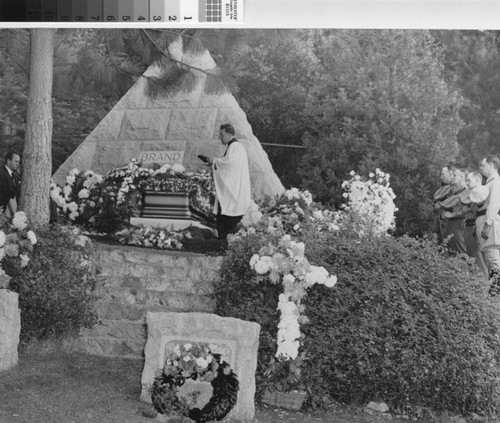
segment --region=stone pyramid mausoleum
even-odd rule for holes
[[[60,185],[64,185],[66,175],[74,168],[81,170],[92,170],[103,175],[111,169],[125,165],[132,157],[142,161],[143,165],[150,164],[181,163],[188,171],[205,167],[197,157],[198,154],[220,157],[224,150],[219,139],[219,126],[224,123],[231,123],[236,131],[236,137],[246,149],[249,161],[253,199],[257,200],[267,195],[273,195],[283,192],[284,188],[274,171],[267,155],[254,135],[246,117],[233,95],[228,92],[221,95],[205,94],[204,89],[206,74],[198,72],[198,83],[192,92],[180,92],[171,97],[148,98],[146,94],[146,78],[140,78],[54,174],[53,181]],[[169,54],[173,57],[197,68],[207,70],[214,69],[216,64],[208,52],[194,56],[183,53],[179,42],[169,47]],[[160,70],[156,65],[151,65],[143,76],[158,75]]]

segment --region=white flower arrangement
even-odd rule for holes
[[[360,236],[369,235],[373,235],[377,236],[386,235],[388,231],[394,229],[395,225],[395,213],[398,210],[394,203],[395,196],[389,182],[391,176],[377,168],[374,173],[370,173],[368,179],[364,179],[353,171],[349,172],[351,177],[348,181],[343,182],[342,187],[345,191],[343,195],[346,202],[342,207],[344,212],[341,216],[341,224],[350,223],[354,223]]]
[[[21,211],[15,212],[15,214],[10,224],[0,231],[0,261],[6,257],[14,258],[14,259],[18,258],[20,267],[23,268],[29,264],[30,260],[30,254],[33,250],[33,246],[37,243],[37,238],[35,234],[32,230],[27,230],[28,226],[27,217],[25,213]],[[2,274],[3,270],[0,266],[0,274]]]
[[[174,374],[180,371],[183,377],[189,377],[194,373],[198,374],[200,380],[211,382],[217,375],[218,365],[207,343],[186,343],[184,344],[176,344],[173,351],[167,355],[165,362],[165,366],[163,370],[166,375]]]
[[[208,216],[212,215],[215,198],[215,189],[210,172],[205,170],[200,172],[187,172],[182,164],[164,165],[156,170],[142,167],[136,159],[131,159],[127,165],[110,171],[104,177],[91,170],[81,172],[77,169],[73,169],[66,179],[66,184],[61,188],[54,184],[51,185],[51,197],[61,211],[73,221],[93,224],[111,208],[123,219],[137,211],[142,201],[142,194],[146,191],[185,192],[189,194],[190,206],[203,215]]]
[[[330,275],[325,268],[310,265],[305,255],[305,243],[294,241],[289,234],[284,234],[276,246],[270,244],[262,248],[258,254],[254,254],[250,260],[250,267],[257,273],[261,275],[268,275],[272,282],[277,283],[281,280],[284,290],[279,298],[280,322],[278,326],[277,347],[276,357],[281,360],[292,360],[297,357],[300,344],[300,321],[305,319],[300,313],[301,307],[301,301],[306,294],[306,289],[315,284],[323,284],[328,287],[333,287],[337,281],[336,276]]]
[[[114,234],[120,243],[128,245],[136,245],[146,247],[155,247],[161,249],[169,249],[178,250],[182,249],[182,241],[186,236],[190,237],[180,232],[166,232],[164,229],[138,226],[134,227],[126,228]]]

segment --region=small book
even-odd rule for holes
[[[209,161],[209,160],[207,156],[201,154],[196,156],[198,157],[198,158],[205,163],[207,163],[208,165]]]

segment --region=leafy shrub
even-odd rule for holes
[[[261,326],[257,387],[259,393],[271,379],[275,385],[280,375],[283,387],[293,387],[293,371],[309,394],[308,406],[318,407],[329,397],[349,404],[383,399],[394,409],[404,409],[413,405],[464,413],[473,412],[494,415],[500,407],[500,331],[497,325],[499,312],[485,294],[487,287],[471,265],[462,258],[450,257],[432,241],[389,237],[367,238],[361,240],[348,231],[331,231],[323,234],[303,234],[308,259],[338,276],[338,284],[332,289],[317,285],[311,288],[303,302],[309,323],[301,326],[304,337],[302,344],[303,357],[300,370],[283,372],[283,364],[278,370],[274,361],[277,316],[276,305],[281,286],[265,282],[259,284],[248,263],[251,255],[260,248],[250,242],[233,244],[224,262],[217,292],[217,307],[220,314],[258,322]]]
[[[499,387],[500,332],[496,323],[499,317],[497,310],[486,295],[484,281],[464,259],[450,257],[432,241],[411,239],[407,237],[370,239],[357,242],[347,233],[340,232],[311,244],[310,254],[318,258],[325,267],[336,270],[339,282],[336,289],[328,292],[318,289],[311,292],[305,302],[310,324],[303,328],[306,335],[304,347],[311,359],[304,368],[304,375],[311,375],[320,359],[324,373],[309,382],[314,387],[321,381],[328,380],[330,394],[343,401],[383,399],[398,409],[413,404],[463,413],[470,412],[494,414],[500,405]]]
[[[91,247],[88,238],[58,226],[52,226],[47,229],[37,229],[38,242],[32,253],[29,265],[21,269],[10,256],[3,259],[3,266],[6,272],[11,278],[9,288],[19,294],[19,301],[21,312],[21,344],[26,344],[32,339],[42,339],[53,336],[75,333],[82,327],[91,327],[96,321],[96,316],[93,310],[95,295],[93,291],[95,287],[95,273],[90,255]]]

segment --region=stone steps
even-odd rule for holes
[[[148,311],[163,312],[198,312],[213,313],[215,309],[213,294],[213,281],[218,277],[222,258],[197,254],[173,251],[164,251],[133,247],[102,244],[96,243],[99,273],[97,277],[97,288],[100,298],[95,306],[101,323],[90,329],[82,330],[79,342],[81,349],[89,353],[98,355],[142,358],[147,337],[147,330],[145,318]]]

